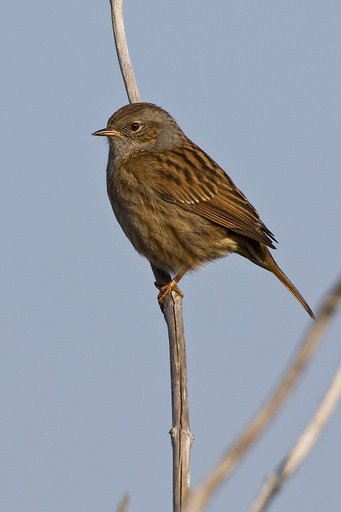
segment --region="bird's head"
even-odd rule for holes
[[[122,107],[109,118],[106,128],[94,132],[93,135],[108,137],[109,145],[114,148],[115,157],[124,157],[133,155],[139,152],[148,151],[162,151],[173,148],[179,144],[184,135],[182,131],[173,118],[163,109],[151,103],[134,103]]]

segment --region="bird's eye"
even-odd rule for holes
[[[137,122],[133,122],[130,127],[131,131],[136,132],[140,129],[140,124]]]

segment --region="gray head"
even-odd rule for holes
[[[165,110],[151,103],[143,103],[132,103],[121,108],[109,118],[106,128],[95,132],[93,135],[108,137],[109,144],[114,150],[116,158],[134,154],[143,151],[161,151],[170,149],[177,145],[184,136],[184,134],[175,121]]]

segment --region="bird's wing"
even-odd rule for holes
[[[244,195],[222,169],[203,151],[189,141],[180,148],[148,155],[143,166],[152,177],[153,189],[162,200],[175,204],[184,209],[200,216],[228,229],[274,248],[273,241],[277,241],[261,220],[258,213]]]

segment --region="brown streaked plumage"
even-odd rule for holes
[[[293,294],[312,318],[313,314],[308,304],[275,262],[268,248],[274,248],[275,238],[261,220],[256,210],[219,165],[189,139],[166,111],[151,103],[136,103],[123,107],[111,116],[105,129],[97,131],[93,135],[108,136],[109,154],[107,169],[107,190],[116,218],[135,249],[149,260],[152,265],[161,271],[175,276],[172,281],[157,285],[160,290],[159,299],[161,306],[169,291],[174,290],[181,293],[176,285],[186,272],[198,268],[205,263],[222,257],[233,252],[272,272]]]

